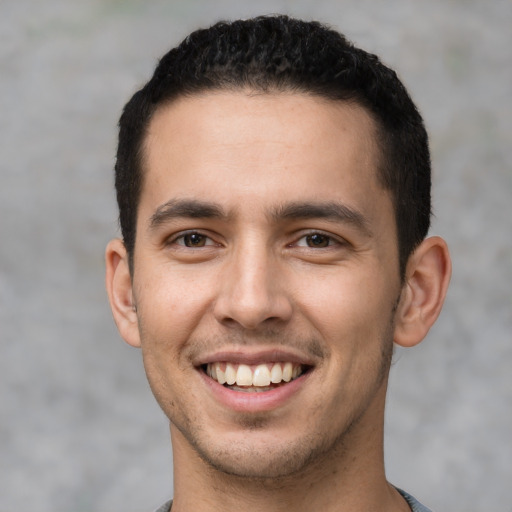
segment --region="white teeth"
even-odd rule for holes
[[[272,384],[279,384],[283,382],[288,382],[299,377],[302,373],[303,369],[301,365],[294,364],[290,362],[282,363],[278,362],[274,363],[265,363],[255,366],[251,366],[244,364],[238,364],[217,362],[206,365],[206,371],[207,375],[221,384],[238,387],[238,390],[247,390],[266,391],[272,389]]]
[[[231,385],[235,384],[236,380],[236,372],[233,366],[229,363],[226,364],[225,374],[226,384]]]
[[[244,364],[240,364],[237,371],[236,376],[236,384],[239,386],[249,386],[253,385],[253,375],[250,367]]]
[[[283,380],[282,377],[283,377],[282,372],[282,368],[280,364],[277,363],[273,365],[270,374],[271,372],[271,382],[276,384],[281,382]]]
[[[226,382],[225,370],[224,372],[222,369],[220,363],[216,363],[215,365],[208,365],[208,367],[213,366],[215,367],[216,375],[216,380],[221,384],[227,383]]]
[[[293,368],[293,367],[292,363],[288,362],[284,365],[283,369],[283,373],[282,377],[285,382],[290,382],[292,378]]]
[[[269,370],[266,364],[258,365],[254,371],[254,377],[253,375],[252,385],[260,387],[269,386],[271,382],[271,375]]]

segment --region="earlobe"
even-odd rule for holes
[[[115,323],[123,339],[129,344],[135,347],[140,347],[140,340],[136,307],[134,300],[132,284],[127,251],[121,239],[115,239],[110,241],[107,246],[105,255],[106,261],[106,287]]]
[[[451,275],[451,263],[448,249],[445,241],[439,237],[432,237],[423,241],[414,252],[409,259],[406,272],[406,278],[395,319],[395,329],[394,342],[405,347],[413,346],[422,341],[438,317],[443,305]]]

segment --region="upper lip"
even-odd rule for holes
[[[194,366],[198,367],[209,363],[222,362],[228,362],[241,364],[254,365],[262,363],[283,362],[290,362],[310,366],[314,366],[315,362],[312,357],[307,355],[302,352],[298,352],[291,349],[275,348],[252,350],[245,347],[238,349],[231,348],[218,350],[202,354],[193,361]]]

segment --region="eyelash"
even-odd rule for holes
[[[320,231],[312,231],[303,234],[293,242],[287,245],[287,247],[299,247],[305,249],[326,249],[335,246],[346,245],[346,242],[337,238],[330,234]],[[209,247],[219,245],[208,235],[195,230],[179,233],[168,240],[167,244],[181,247],[189,249]],[[204,242],[203,245],[187,245],[186,241],[187,237],[192,237],[197,235]],[[320,242],[316,247],[308,244],[308,239],[312,239],[313,237],[318,237],[322,239],[320,240],[328,243],[322,246]],[[305,239],[305,243],[298,243]]]
[[[344,242],[334,236],[321,231],[312,231],[302,235],[296,242],[289,245],[294,246],[303,247],[307,249],[325,249],[333,246],[340,245],[344,245]],[[322,240],[327,241],[327,245],[323,246],[319,244],[315,247],[314,245],[308,245],[307,240],[314,237],[321,237]],[[299,242],[304,239],[306,241],[304,245],[299,245]]]
[[[190,248],[200,248],[212,246],[217,245],[210,236],[200,232],[192,230],[193,231],[189,231],[180,233],[168,240],[168,244],[173,245],[177,245],[181,247]],[[185,241],[187,237],[191,237],[196,236],[200,237],[205,242],[204,245],[187,245]]]

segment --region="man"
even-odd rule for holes
[[[386,388],[394,343],[409,347],[421,342],[440,312],[450,277],[450,260],[445,242],[438,237],[426,238],[430,220],[430,163],[427,137],[421,117],[398,78],[374,56],[352,46],[341,35],[320,25],[277,16],[220,24],[194,33],[161,59],[152,79],[128,102],[121,117],[116,172],[116,184],[123,240],[111,240],[106,251],[107,286],[114,317],[122,337],[131,345],[141,347],[146,372],[155,397],[169,419],[174,459],[174,512],[229,511],[388,511],[427,510],[409,495],[386,482],[383,459],[383,422]],[[170,510],[171,502],[159,510]]]

